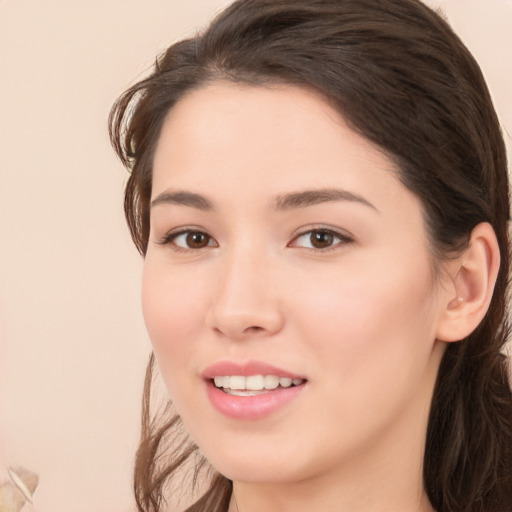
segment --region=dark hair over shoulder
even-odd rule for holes
[[[125,194],[125,212],[135,245],[143,255],[148,243],[153,152],[166,114],[185,94],[218,79],[251,84],[290,83],[315,89],[333,104],[353,129],[380,147],[397,165],[401,181],[421,199],[435,262],[465,248],[473,228],[480,222],[490,222],[496,234],[501,252],[501,265],[490,309],[477,329],[465,339],[449,345],[442,361],[432,402],[424,460],[424,483],[430,500],[438,512],[510,512],[512,508],[512,395],[509,382],[509,361],[502,353],[508,334],[506,313],[509,270],[509,198],[506,153],[496,113],[479,67],[465,46],[441,17],[417,0],[239,0],[227,8],[199,36],[175,44],[159,57],[152,75],[126,91],[113,107],[110,119],[112,143],[123,162],[131,171]],[[146,380],[142,437],[136,463],[135,490],[140,512],[159,511],[168,479],[198,453],[194,445],[172,441],[180,418],[166,416],[161,423],[150,417],[149,395],[154,361],[152,357]],[[226,511],[232,483],[216,474],[208,491],[189,511]]]

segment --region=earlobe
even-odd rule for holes
[[[487,223],[481,223],[473,229],[468,246],[460,256],[449,264],[450,284],[444,290],[441,316],[437,331],[437,339],[447,342],[458,341],[463,339],[473,332],[485,316],[491,300],[500,264],[500,254],[496,236],[492,227]]]

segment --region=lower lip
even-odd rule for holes
[[[216,387],[212,381],[207,381],[207,392],[209,399],[214,407],[225,416],[236,419],[247,420],[255,420],[263,418],[278,410],[299,395],[304,388],[304,384],[287,388],[278,388],[259,395],[251,396],[240,396],[228,394]]]

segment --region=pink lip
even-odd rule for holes
[[[279,377],[286,377],[294,379],[303,378],[301,375],[295,374],[270,364],[258,361],[248,361],[241,363],[230,361],[220,361],[204,369],[202,375],[204,379],[212,379],[217,376],[224,376],[228,375],[233,376],[266,375],[275,375]]]
[[[206,384],[206,392],[211,403],[220,413],[230,418],[242,420],[259,420],[282,408],[292,400],[300,395],[306,384],[284,388],[278,388],[256,396],[241,396],[231,395],[217,388],[212,381],[215,376],[236,375],[244,376],[253,375],[273,375],[295,379],[303,377],[263,362],[251,361],[243,363],[238,363],[227,361],[221,361],[206,368],[202,374]]]

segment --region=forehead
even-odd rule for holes
[[[256,199],[307,189],[328,188],[341,188],[365,197],[379,208],[378,204],[400,206],[400,201],[410,203],[417,209],[420,205],[415,196],[397,179],[396,166],[379,148],[350,128],[339,113],[320,95],[310,90],[294,86],[252,86],[221,82],[190,92],[169,112],[163,126],[154,157],[153,197],[169,188],[185,189],[233,202],[233,193],[245,205]]]
[[[217,166],[238,175],[258,175],[269,169],[274,170],[274,176],[290,173],[296,179],[300,179],[300,169],[307,169],[309,174],[324,174],[330,166],[325,165],[329,159],[336,161],[340,171],[355,161],[373,161],[373,165],[393,170],[394,166],[373,144],[350,129],[341,116],[323,97],[313,91],[293,86],[251,86],[220,82],[191,92],[178,102],[166,117],[157,146],[154,162],[155,178],[163,171],[169,171],[171,165],[176,179],[184,167],[189,171],[211,170]]]

